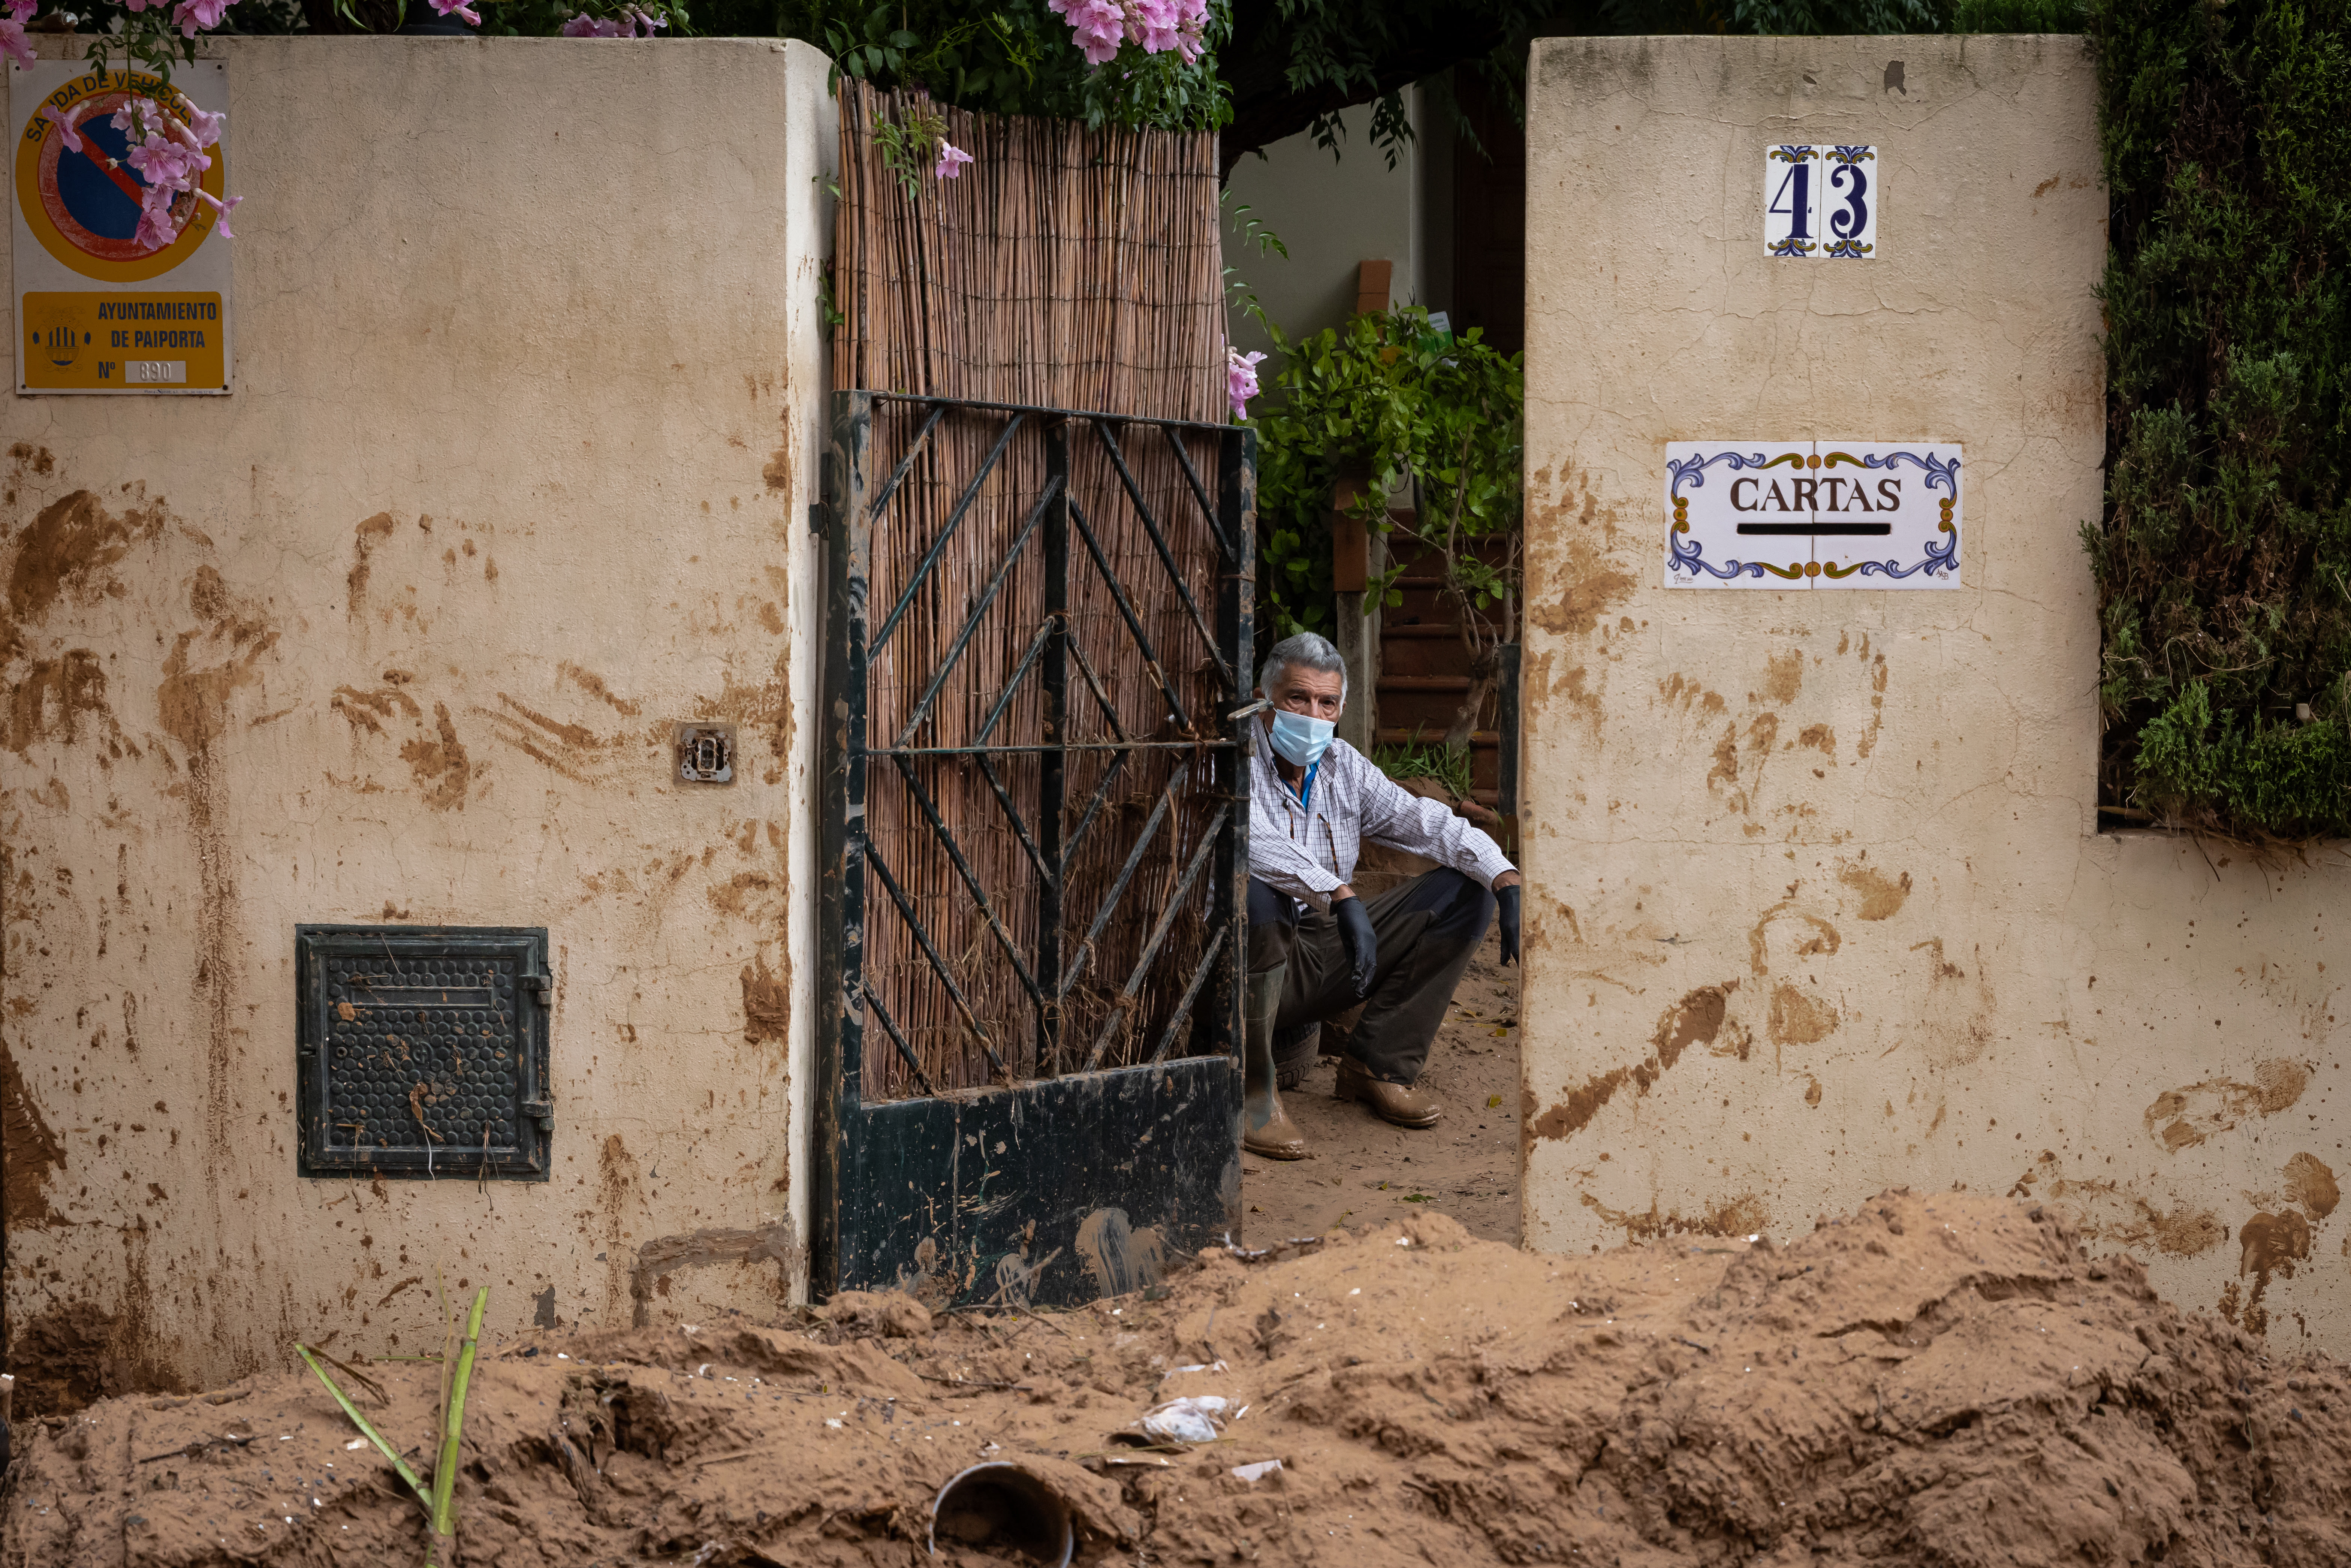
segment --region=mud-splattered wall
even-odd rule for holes
[[[1540,45],[1531,78],[1526,796],[1531,891],[1525,1006],[1526,1235],[1536,1247],[1573,1251],[1626,1238],[1797,1231],[1889,1184],[2029,1195],[2145,1260],[2163,1291],[2283,1340],[2351,1351],[2351,1215],[2340,1214],[2351,1056],[2351,863],[2337,851],[2271,863],[2163,835],[2096,831],[2097,622],[2077,526],[2099,514],[2104,410],[2096,298],[2105,246],[2092,65],[2071,38],[1909,38],[1573,40]],[[1964,588],[1953,592],[1667,591],[1662,461],[1668,440],[1817,437],[1957,441],[1965,446]],[[1877,260],[1783,262],[1762,254],[1761,155],[1778,141],[1876,143],[1885,161]]]
[[[822,57],[801,44],[301,39],[232,43],[237,392],[225,400],[10,399],[0,493],[5,535],[5,1080],[8,1362],[37,1409],[120,1388],[212,1383],[287,1360],[292,1339],[381,1354],[437,1347],[435,1287],[490,1286],[496,1328],[772,1311],[805,1277],[808,898],[817,594],[809,527],[823,389],[819,277],[834,133]],[[298,921],[546,926],[553,968],[554,1179],[545,1185],[301,1180],[296,1176],[293,949]],[[722,789],[673,784],[672,727],[699,717],[739,726],[738,781]]]

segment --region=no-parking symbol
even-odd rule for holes
[[[226,392],[231,383],[228,242],[215,234],[216,211],[192,193],[180,194],[171,211],[177,238],[151,249],[138,235],[147,182],[129,162],[131,138],[110,121],[117,110],[135,98],[182,95],[210,114],[227,110],[226,63],[202,59],[176,69],[169,87],[143,70],[119,68],[94,73],[79,61],[43,60],[29,68],[12,66],[9,74],[10,175],[19,392]],[[225,190],[227,139],[224,135],[200,183],[215,197]],[[50,112],[74,117],[80,147],[73,146]]]

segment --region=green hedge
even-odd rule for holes
[[[2099,591],[2103,632],[2101,805],[2159,822],[2259,842],[2351,835],[2351,47],[2345,0],[2096,0],[2088,25],[2100,61],[2103,152],[2113,206],[2107,277],[2108,468],[2105,517],[2083,530]]]

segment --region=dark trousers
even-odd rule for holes
[[[1404,1085],[1416,1082],[1460,978],[1489,925],[1496,906],[1492,893],[1458,871],[1440,869],[1423,873],[1364,902],[1376,940],[1376,970],[1368,996],[1356,995],[1352,969],[1336,921],[1253,878],[1249,884],[1249,968],[1253,974],[1289,965],[1277,1021],[1277,1037],[1364,1004],[1363,1016],[1350,1034],[1345,1056],[1374,1077]]]

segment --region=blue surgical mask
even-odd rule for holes
[[[1273,747],[1281,757],[1294,766],[1303,768],[1314,766],[1321,759],[1332,740],[1335,727],[1333,722],[1278,709],[1273,715],[1270,734]]]

